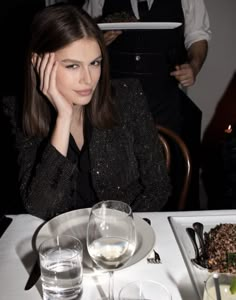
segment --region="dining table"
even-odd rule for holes
[[[141,218],[147,218],[151,221],[151,225],[155,235],[155,240],[153,248],[158,252],[161,262],[157,264],[148,263],[147,258],[148,254],[135,263],[114,272],[114,293],[115,299],[118,299],[118,295],[121,288],[129,282],[139,280],[152,280],[157,281],[165,285],[172,295],[172,300],[200,300],[201,298],[194,287],[193,282],[174,231],[170,223],[171,217],[179,217],[183,218],[199,216],[220,216],[225,215],[236,216],[236,210],[203,210],[199,211],[140,212],[133,214]],[[0,238],[0,299],[5,300],[38,300],[42,299],[42,290],[40,278],[37,282],[31,289],[25,291],[25,286],[37,258],[37,253],[34,249],[32,241],[33,237],[45,221],[39,218],[29,214],[20,214],[16,215],[7,215],[13,220]],[[83,293],[80,300],[89,299],[102,299],[107,294],[109,273],[104,272],[98,273],[83,276]]]

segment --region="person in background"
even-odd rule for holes
[[[49,219],[61,213],[74,209],[90,207],[98,201],[112,199],[124,201],[130,204],[134,211],[157,211],[162,209],[170,194],[170,183],[156,128],[150,113],[146,107],[146,100],[135,78],[124,82],[114,80],[110,86],[108,57],[102,33],[89,15],[74,5],[61,4],[46,7],[35,15],[31,27],[30,39],[25,64],[25,87],[21,105],[21,98],[5,97],[4,103],[14,129],[18,154],[19,176],[19,189],[26,211],[44,219]],[[17,114],[21,118],[14,118]]]
[[[97,1],[85,0],[83,7],[91,16],[101,21],[108,19],[112,20],[112,15],[119,13],[125,12],[133,18],[141,22],[179,22],[183,25],[175,29],[165,30],[137,31],[109,31],[105,32],[104,36],[109,49],[111,64],[111,69],[113,77],[123,77],[131,75],[140,78],[144,86],[147,84],[144,79],[150,83],[151,90],[158,94],[153,97],[148,97],[148,100],[151,112],[159,124],[170,127],[178,133],[181,126],[171,126],[171,122],[177,122],[176,114],[180,110],[174,111],[176,96],[171,99],[168,97],[170,88],[179,87],[178,83],[183,87],[189,87],[195,83],[197,75],[201,69],[207,55],[208,47],[208,42],[211,36],[209,22],[209,18],[203,0],[177,0],[173,1],[155,0],[123,0],[119,1],[111,0],[103,0]],[[170,110],[170,118],[165,117],[166,110]],[[144,89],[148,96],[152,92],[148,89]],[[163,110],[158,111],[164,105]],[[165,105],[160,103],[165,101]]]
[[[198,189],[199,169],[200,161],[199,156],[200,150],[201,120],[202,112],[186,94],[185,89],[194,84],[207,56],[208,48],[208,42],[211,36],[208,14],[203,0],[103,0],[97,1],[85,0],[82,7],[99,22],[112,22],[112,17],[118,18],[118,14],[130,16],[130,20],[134,20],[142,22],[178,22],[183,25],[173,29],[144,30],[106,31],[104,35],[109,52],[112,78],[119,78],[134,77],[140,79],[151,112],[156,123],[169,128],[176,132],[184,141],[187,145],[191,155],[193,167],[192,180],[188,202],[191,209],[199,208]],[[179,156],[178,149],[172,149],[175,158]]]

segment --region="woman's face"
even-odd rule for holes
[[[84,38],[74,42],[68,46],[62,49],[55,52],[55,58],[59,63],[56,80],[57,87],[60,93],[66,98],[68,102],[77,105],[85,105],[89,103],[95,90],[100,77],[101,71],[101,64],[102,56],[101,51],[99,45],[96,40],[92,39]]]

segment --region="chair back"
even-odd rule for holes
[[[184,168],[180,191],[178,199],[177,208],[179,210],[185,210],[187,196],[191,179],[192,168],[190,155],[187,147],[183,140],[182,140],[180,136],[170,129],[159,125],[157,125],[158,133],[159,131],[159,136],[163,149],[166,161],[166,165],[169,172],[170,173],[173,162],[174,157],[173,156],[171,144],[176,146],[178,149],[178,153],[180,153],[182,157]],[[173,173],[176,174],[176,172]]]

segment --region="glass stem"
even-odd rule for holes
[[[113,276],[114,278],[113,273],[114,273],[113,271],[109,271],[109,289],[108,300],[114,300],[114,281]]]

